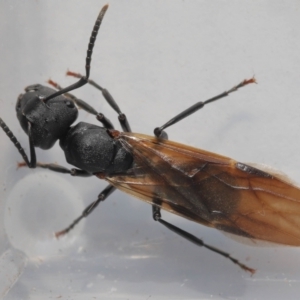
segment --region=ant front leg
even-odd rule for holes
[[[121,112],[121,111],[118,105],[112,96],[108,91],[108,90],[102,87],[94,81],[90,79],[88,79],[87,82],[91,85],[95,87],[97,89],[101,91],[103,96],[109,105],[111,106],[114,111],[118,113],[118,119],[122,128],[125,132],[131,132],[131,129],[129,123],[125,114]],[[76,78],[81,78],[82,76],[81,74],[69,71],[67,73],[68,76],[72,76]]]
[[[77,169],[75,168],[69,169],[57,164],[48,164],[36,162],[36,167],[47,169],[52,171],[64,174],[68,174],[75,177],[90,177],[94,175],[82,169]],[[27,166],[25,163],[19,163],[18,166],[19,168]]]
[[[64,96],[70,99],[80,108],[87,112],[96,116],[97,120],[101,122],[105,128],[110,129],[114,129],[114,127],[112,123],[109,119],[104,116],[104,114],[98,112],[91,106],[86,102],[85,101],[78,98],[72,94],[70,93],[65,93]],[[51,80],[48,80],[48,83],[54,87],[58,90],[62,90],[63,88],[57,83]]]
[[[29,138],[30,154],[30,162],[28,158],[28,157],[23,148],[17,139],[3,120],[0,117],[0,125],[3,130],[10,139],[21,155],[24,160],[26,164],[29,168],[35,168],[36,166],[36,155],[33,141],[32,136],[31,128],[31,124],[32,123],[28,122],[28,134]]]

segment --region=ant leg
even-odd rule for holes
[[[0,117],[0,125],[3,130],[10,139],[21,155],[24,160],[26,164],[29,168],[35,168],[36,166],[36,155],[34,145],[32,138],[31,129],[31,124],[32,123],[28,122],[28,134],[29,138],[30,154],[30,162],[28,158],[28,157],[23,148],[17,139],[3,120]]]
[[[47,169],[56,172],[66,174],[68,174],[75,177],[90,177],[94,175],[82,169],[77,169],[75,168],[69,169],[57,164],[46,164],[37,162],[36,165],[36,167]],[[22,162],[23,163],[18,163],[18,168],[25,167],[26,165],[26,164]]]
[[[219,249],[209,245],[205,243],[200,239],[193,235],[183,230],[178,227],[171,224],[162,219],[161,218],[160,207],[156,206],[157,205],[152,205],[153,217],[153,219],[166,227],[170,230],[184,238],[189,241],[197,245],[197,246],[204,247],[227,258],[240,267],[244,270],[249,272],[253,275],[255,273],[255,269],[250,268],[247,266],[241,263],[236,259],[232,257],[231,256],[230,254],[223,251]]]
[[[36,165],[36,167],[38,167],[50,170],[56,172],[66,174],[68,174],[75,177],[90,177],[94,175],[82,169],[77,169],[75,168],[69,169],[57,164],[46,164],[37,162]],[[27,165],[23,163],[19,163],[18,165],[19,169],[20,167],[24,167]]]
[[[158,127],[154,129],[154,133],[156,137],[164,137],[160,135],[164,134],[163,133],[163,130],[172,125],[176,123],[197,111],[198,110],[204,107],[205,105],[217,100],[218,100],[227,96],[231,93],[236,91],[240,88],[248,84],[252,83],[256,83],[254,76],[253,78],[249,79],[250,80],[245,80],[240,83],[227,91],[224,92],[218,95],[203,102],[198,102],[182,112],[177,115],[171,119],[166,123],[160,127]]]
[[[82,219],[86,217],[97,207],[99,203],[104,201],[110,194],[114,192],[116,188],[113,186],[109,184],[98,196],[97,199],[85,208],[80,216],[73,221],[68,227],[61,231],[55,233],[55,236],[58,238],[63,235],[64,235],[74,228],[74,226],[78,224]]]
[[[101,91],[103,96],[107,102],[112,108],[114,111],[118,113],[118,119],[122,128],[125,132],[131,132],[131,129],[126,116],[124,113],[122,113],[119,107],[114,99],[108,91],[107,89],[103,88],[94,81],[89,79],[88,78],[87,83],[88,83],[95,87],[97,89]],[[81,74],[69,71],[67,73],[68,76],[72,76],[77,78],[81,78],[82,76]]]
[[[72,90],[79,88],[87,83],[90,73],[92,54],[98,32],[104,16],[108,8],[108,5],[104,5],[97,17],[97,18],[92,31],[89,42],[87,51],[85,67],[86,75],[81,77],[78,82],[67,87],[61,90],[56,92],[45,98],[42,100],[46,103],[49,100],[66,93]]]
[[[70,93],[66,93],[63,95],[67,97],[70,99],[80,108],[91,114],[95,115],[97,119],[97,120],[101,122],[105,128],[110,129],[114,129],[114,127],[111,121],[107,118],[102,113],[98,113],[95,109],[86,102],[85,101],[78,98],[72,94]],[[62,90],[63,89],[60,85],[53,81],[52,80],[48,80],[48,83],[54,87],[58,90]]]
[[[97,200],[96,200],[86,207],[80,216],[73,221],[68,227],[61,231],[54,233],[57,238],[67,233],[72,229],[74,228],[74,226],[80,222],[80,220],[86,217],[97,207],[99,203],[105,200],[111,193],[115,191],[116,188],[110,184],[98,195]],[[73,176],[80,177],[86,177],[93,176],[93,174],[92,174],[80,169],[68,169],[62,166],[54,164],[47,164],[37,163],[36,166],[39,167],[51,170],[52,171],[60,173],[69,174]],[[25,163],[20,163],[18,167],[22,167],[26,166]]]

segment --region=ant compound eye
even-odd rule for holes
[[[39,89],[40,85],[38,84],[34,84],[36,85],[31,85],[26,87],[25,90],[27,92],[35,92]]]
[[[21,106],[21,102],[23,95],[24,94],[20,94],[17,99],[16,107],[15,108],[17,111],[20,110]]]
[[[66,106],[70,108],[74,108],[75,106],[73,102],[68,100],[66,101],[65,102]]]

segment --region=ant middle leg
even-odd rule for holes
[[[105,189],[101,191],[96,200],[87,206],[83,211],[81,215],[77,218],[67,227],[65,229],[55,233],[55,235],[58,239],[61,236],[66,234],[76,226],[81,220],[89,215],[99,204],[99,203],[104,201],[110,194],[114,192],[116,188],[110,184],[108,185],[107,185]]]
[[[235,86],[228,90],[222,93],[203,102],[202,101],[198,102],[180,113],[171,119],[163,125],[154,129],[154,133],[156,137],[163,138],[166,134],[164,130],[165,129],[170,126],[171,126],[185,118],[194,113],[205,106],[206,105],[210,103],[225,97],[229,95],[231,93],[236,91],[240,88],[251,83],[256,83],[254,76],[253,78],[246,80],[244,80]]]
[[[102,202],[115,191],[116,188],[114,187],[110,184],[108,184],[105,189],[104,188],[98,196],[97,199],[87,206],[83,211],[80,216],[75,219],[69,226],[64,229],[60,231],[55,233],[55,235],[58,239],[61,236],[66,234],[76,226],[82,219],[86,217],[98,206],[100,202]],[[38,167],[50,170],[56,172],[66,174],[70,174],[71,176],[78,177],[89,177],[94,175],[90,173],[83,170],[74,168],[70,169],[64,167],[56,164],[50,164],[36,163],[36,167]],[[18,164],[18,167],[25,167],[27,163],[23,162]]]

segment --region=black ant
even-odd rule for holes
[[[199,102],[180,113],[163,125],[154,129],[155,137],[132,133],[126,117],[108,91],[89,79],[92,53],[98,31],[108,6],[106,4],[100,12],[94,25],[88,46],[85,69],[85,76],[71,72],[68,74],[80,78],[76,83],[64,88],[50,81],[57,90],[37,84],[28,86],[18,98],[16,106],[17,117],[23,129],[29,137],[30,159],[16,138],[0,117],[0,125],[18,150],[25,162],[19,165],[31,168],[41,167],[57,172],[83,177],[96,176],[109,182],[107,186],[98,196],[97,200],[90,204],[74,222],[65,229],[56,233],[57,237],[65,234],[71,230],[82,218],[86,217],[117,188],[152,204],[153,218],[177,234],[199,246],[203,246],[229,259],[243,269],[253,274],[254,270],[246,266],[223,251],[208,245],[196,237],[162,219],[160,209],[162,208],[184,217],[202,224],[251,238],[251,233],[239,228],[234,227],[229,221],[237,208],[234,201],[239,201],[237,191],[229,190],[225,183],[215,180],[218,173],[210,174],[211,166],[215,168],[215,173],[228,164],[228,169],[222,171],[227,177],[234,176],[233,172],[239,172],[248,177],[254,175],[271,179],[271,175],[241,163],[233,164],[233,160],[198,149],[172,142],[167,140],[167,135],[164,129],[176,123],[210,103],[227,96],[239,88],[256,81],[255,79],[245,80],[231,89],[203,102]],[[117,114],[123,132],[116,131],[110,120],[86,103],[68,93],[88,83],[92,85],[101,91],[105,99]],[[77,168],[70,169],[54,164],[43,164],[36,161],[35,146],[44,149],[50,149],[58,140],[65,155],[67,162]],[[83,122],[73,125],[78,115],[78,107],[96,116],[97,120],[102,123],[103,127]],[[219,198],[224,191],[222,208],[222,202],[215,201],[207,202],[213,196]],[[200,179],[200,175],[205,177],[206,186]]]

